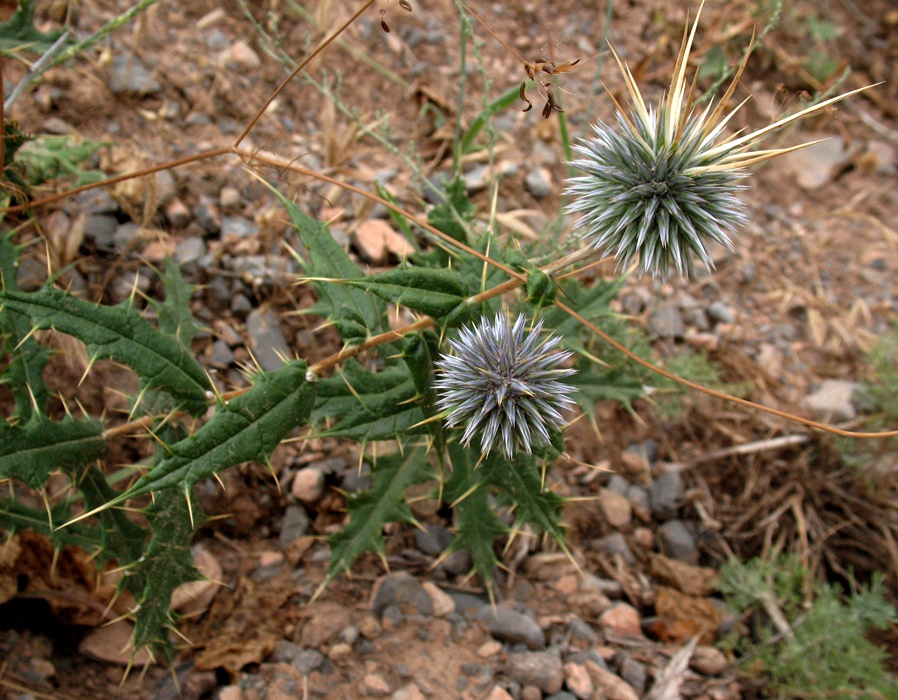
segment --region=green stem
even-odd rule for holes
[[[142,0],[137,5],[109,21],[94,34],[68,48],[57,56],[44,70],[64,63],[76,55],[98,43],[104,37],[124,25],[137,16],[145,11],[159,0]]]
[[[459,13],[460,30],[459,59],[459,68],[460,72],[458,101],[455,128],[455,147],[453,151],[453,163],[452,172],[455,177],[460,176],[460,157],[465,151],[462,145],[462,128],[464,109],[464,102],[467,78],[466,63],[467,42],[470,31],[469,22],[461,6],[456,5]]]

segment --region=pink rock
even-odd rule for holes
[[[313,468],[305,468],[296,473],[291,485],[291,493],[298,500],[304,503],[311,503],[318,500],[322,496],[324,491],[325,479],[324,475],[320,470]]]
[[[602,627],[619,635],[634,637],[643,637],[640,622],[640,616],[637,610],[629,604],[623,603],[618,603],[603,613],[599,618],[599,622]]]
[[[488,696],[487,696],[486,700],[514,700],[512,696],[505,690],[501,686],[496,685],[492,689]]]
[[[569,663],[564,665],[565,678],[566,688],[580,700],[589,700],[595,691],[595,687],[588,671],[584,665],[576,663]]]
[[[599,505],[606,519],[611,526],[617,528],[621,528],[629,525],[632,517],[632,507],[628,499],[624,496],[608,489],[603,488],[599,495]]]
[[[377,697],[382,697],[390,694],[390,687],[386,680],[379,673],[367,673],[362,680],[362,684],[365,694]]]

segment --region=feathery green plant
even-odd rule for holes
[[[784,698],[826,697],[847,700],[859,697],[889,699],[898,697],[898,684],[884,669],[885,650],[872,644],[865,634],[872,629],[885,629],[898,620],[894,607],[886,601],[885,577],[875,574],[866,590],[853,585],[847,595],[838,586],[815,583],[812,602],[805,600],[805,573],[803,564],[796,557],[782,556],[768,561],[730,562],[721,569],[721,590],[729,602],[742,613],[744,620],[754,620],[752,636],[741,635],[736,649],[744,660],[743,670],[750,675],[764,674],[770,679],[765,685],[771,697]]]

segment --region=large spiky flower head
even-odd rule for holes
[[[576,372],[558,366],[572,355],[568,352],[553,352],[560,341],[560,336],[541,339],[542,321],[526,333],[526,316],[520,314],[513,326],[505,316],[498,313],[492,321],[484,316],[479,326],[462,328],[458,340],[449,342],[453,354],[444,355],[436,364],[441,375],[434,384],[439,394],[437,406],[448,413],[446,421],[449,426],[467,424],[461,441],[467,447],[479,432],[484,455],[498,446],[509,459],[520,450],[530,454],[534,448],[551,443],[550,431],[559,429],[566,424],[561,412],[575,404],[570,395],[575,389],[559,380]]]
[[[569,179],[567,193],[574,198],[567,211],[582,214],[575,226],[585,243],[617,258],[619,269],[629,267],[638,256],[638,271],[665,279],[672,267],[681,275],[689,275],[696,259],[710,269],[713,265],[707,246],[714,241],[732,249],[730,237],[746,220],[746,206],[737,195],[748,166],[811,144],[768,150],[754,150],[754,146],[771,132],[857,92],[853,91],[817,104],[756,131],[743,135],[723,136],[724,128],[745,102],[723,115],[744,69],[751,46],[728,89],[716,106],[711,101],[702,112],[694,108],[695,81],[687,88],[686,69],[701,10],[701,5],[694,24],[685,34],[668,91],[662,96],[656,108],[647,107],[632,75],[612,48],[630,97],[629,113],[615,100],[618,116],[617,125],[594,124],[595,135],[573,148],[582,157],[571,164],[586,174]]]

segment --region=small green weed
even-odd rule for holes
[[[746,563],[731,562],[721,569],[721,589],[730,604],[752,622],[751,635],[740,634],[734,648],[743,660],[743,671],[750,675],[763,675],[767,680],[764,687],[772,698],[831,698],[839,700],[858,698],[898,698],[898,684],[884,669],[885,651],[871,643],[865,634],[872,629],[884,629],[897,620],[895,608],[885,600],[884,576],[875,574],[866,590],[862,590],[853,583],[847,595],[839,586],[818,582],[812,583],[810,600],[805,594],[807,573],[798,559],[790,555],[768,560],[754,559]]]

